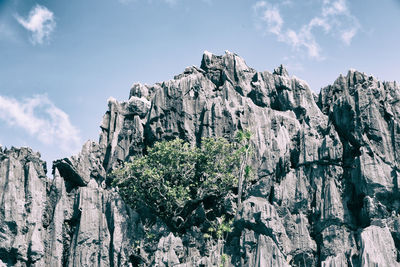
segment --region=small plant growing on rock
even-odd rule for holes
[[[238,184],[238,209],[241,205],[241,201],[243,193],[243,187],[250,179],[252,175],[252,171],[251,166],[247,164],[252,153],[252,147],[250,141],[252,133],[248,130],[242,130],[237,132],[236,139],[237,144],[239,144],[240,163],[239,175]]]
[[[214,237],[218,239],[218,240],[222,240],[226,239],[227,235],[228,234],[233,231],[233,218],[229,219],[230,220],[226,219],[224,215],[220,216],[222,217],[216,218],[216,220],[211,223],[211,227],[209,227],[207,231],[204,235],[204,238],[210,238]]]
[[[229,258],[227,254],[223,253],[221,256],[221,264],[218,266],[223,267],[225,266],[226,263],[227,265],[228,261]]]
[[[225,266],[225,263],[227,263],[228,259],[227,255],[223,253],[223,249],[228,236],[233,230],[233,218],[229,219],[226,218],[224,214],[222,216],[215,219],[215,221],[211,222],[211,227],[209,227],[207,231],[203,236],[207,240],[211,241],[211,251],[218,250],[221,256],[219,260],[219,262],[218,266]],[[216,241],[217,244],[215,248],[213,245],[213,240],[217,240]]]
[[[228,220],[228,218],[227,220],[223,214],[221,218],[217,218],[215,228],[216,235],[219,240],[225,240],[228,234],[233,231],[233,218]]]

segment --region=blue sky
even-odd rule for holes
[[[271,70],[282,63],[287,66],[289,73],[307,81],[314,92],[319,92],[320,88],[331,83],[341,74],[352,68],[374,75],[382,80],[400,81],[400,0],[285,0],[281,1],[226,0],[74,0],[64,1],[0,0],[0,144],[4,146],[30,146],[48,161],[76,153],[87,139],[97,140],[100,122],[107,107],[107,100],[110,96],[126,101],[132,82],[152,83],[170,79],[184,70],[186,66],[199,65],[204,49],[216,54],[223,54],[225,50],[235,52],[245,59],[248,65],[260,71]]]

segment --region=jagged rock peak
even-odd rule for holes
[[[331,86],[339,85],[340,86],[346,88],[351,88],[355,89],[356,85],[360,84],[361,85],[367,82],[371,83],[372,82],[381,84],[382,82],[378,81],[374,76],[366,74],[365,72],[361,72],[355,69],[349,69],[346,75],[345,76],[341,74],[339,76]]]
[[[276,74],[277,75],[289,77],[289,74],[286,68],[281,64],[278,68],[274,69],[273,75],[274,74]]]
[[[252,70],[250,69],[242,58],[236,54],[229,51],[225,51],[225,54],[221,56],[218,56],[211,53],[212,52],[205,51],[203,55],[203,56],[200,68],[206,71],[210,70],[211,69],[217,69],[221,70],[225,69],[229,69],[234,70],[232,69],[245,70]]]
[[[7,155],[9,155],[13,154],[20,160],[28,157],[29,158],[31,157],[40,158],[41,156],[40,152],[36,152],[34,151],[29,147],[23,147],[17,148],[12,146],[9,150],[5,146],[4,151],[1,145],[0,148],[0,153]]]
[[[26,147],[19,147],[21,148],[12,147],[9,149],[5,148],[3,149],[0,145],[0,156],[1,158],[8,157],[6,158],[12,157],[17,160],[25,164],[28,162],[32,162],[37,165],[42,167],[41,168],[43,169],[43,173],[41,173],[41,176],[46,176],[47,170],[47,164],[45,161],[41,160],[41,156],[40,152],[36,152],[31,149],[32,148]]]
[[[150,99],[154,91],[154,86],[152,86],[145,84],[138,83],[134,83],[131,88],[130,90],[129,99],[133,96],[140,98],[143,98]]]

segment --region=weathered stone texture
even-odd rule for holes
[[[120,102],[109,98],[108,109],[103,118],[99,142],[88,141],[77,156],[55,161],[53,165],[53,179],[47,178],[44,164],[34,152],[26,148],[0,151],[0,266],[178,266],[217,266],[223,263],[230,266],[398,266],[400,243],[400,201],[398,188],[400,139],[400,87],[395,83],[381,82],[370,76],[352,70],[345,76],[341,76],[331,85],[322,89],[317,97],[305,82],[296,77],[290,77],[285,68],[280,66],[272,72],[259,72],[247,66],[244,60],[235,54],[227,52],[220,57],[205,51],[200,67],[189,67],[171,80],[153,85],[133,84],[128,101]],[[239,129],[248,129],[253,133],[251,141],[255,152],[251,163],[256,172],[256,180],[248,187],[241,207],[236,207],[235,196],[227,196],[224,202],[226,212],[235,217],[234,230],[225,241],[215,242],[204,237],[199,225],[191,227],[184,233],[174,233],[159,219],[149,214],[135,212],[125,205],[115,189],[111,188],[107,174],[132,156],[140,155],[156,141],[178,137],[197,145],[202,137],[219,136],[232,140]],[[199,206],[194,212],[198,220],[204,220],[205,206]]]

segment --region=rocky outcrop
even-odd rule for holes
[[[46,233],[42,223],[47,195],[46,191],[49,181],[45,174],[46,172],[46,163],[40,160],[40,155],[27,148],[4,150],[0,149],[0,241],[0,266],[24,266],[28,265],[37,266],[43,266],[45,262],[45,251]]]
[[[360,72],[351,71],[345,76],[340,76],[332,85],[322,89],[319,96],[315,95],[304,81],[290,76],[284,67],[280,66],[272,72],[259,72],[247,66],[244,60],[235,54],[227,52],[220,57],[205,51],[200,67],[190,66],[172,80],[152,85],[133,84],[128,101],[120,102],[109,98],[108,109],[103,118],[99,142],[87,142],[77,156],[54,161],[52,178],[46,178],[44,163],[30,149],[13,149],[0,152],[0,225],[0,265],[13,266],[238,266],[399,266],[400,232],[398,177],[398,157],[400,142],[400,87],[395,83],[381,82]],[[222,136],[231,141],[239,129],[248,129],[253,133],[251,141],[255,151],[251,163],[256,173],[256,179],[248,185],[241,206],[235,207],[234,195],[227,196],[221,209],[234,218],[233,231],[223,240],[214,240],[206,237],[203,232],[206,210],[203,204],[193,211],[196,222],[184,232],[174,232],[159,218],[147,211],[132,211],[121,199],[116,189],[111,187],[108,173],[133,156],[143,154],[155,141],[179,138],[198,145],[202,137]]]
[[[50,219],[46,224],[47,230],[51,242],[47,248],[47,257],[46,262],[47,266],[131,266],[132,245],[131,241],[137,230],[137,214],[125,205],[117,192],[113,189],[106,189],[105,182],[97,170],[103,170],[101,165],[98,161],[98,146],[88,143],[83,146],[82,151],[77,158],[73,158],[69,160],[56,161],[53,166],[54,177],[49,192],[48,210]],[[66,176],[59,169],[60,163],[69,162],[71,166],[70,171],[77,171],[74,173],[68,172]],[[87,181],[87,185],[81,186],[75,183],[75,177],[81,177],[83,181]]]
[[[361,266],[400,266],[400,263],[396,261],[397,259],[397,252],[394,243],[393,239],[388,228],[386,227],[373,226],[369,226],[362,231],[361,236]]]

